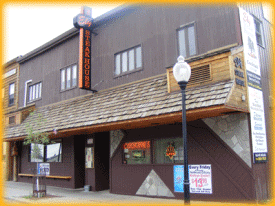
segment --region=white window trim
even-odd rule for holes
[[[61,92],[76,88],[77,88],[78,70],[77,64],[72,64],[72,65],[65,67],[60,70],[60,90]],[[64,77],[64,82],[62,81],[63,79]],[[68,81],[69,78],[69,83]],[[69,74],[69,76],[67,75]],[[68,72],[69,70],[69,73]]]
[[[142,47],[141,45],[137,45],[139,46],[132,47],[126,50],[119,52],[114,55],[114,76],[116,77],[125,75],[138,71],[142,70],[143,66],[143,60]],[[137,62],[137,57],[140,56],[140,60],[141,61]],[[125,57],[126,56],[127,59],[125,63],[123,57]],[[130,63],[130,58],[133,57],[131,60],[132,64],[131,66]],[[132,57],[130,54],[131,52],[133,55]],[[140,51],[138,54],[137,51],[140,50]]]
[[[8,92],[9,96],[8,101],[9,101],[8,105],[11,106],[13,106],[15,102],[15,83],[14,82],[10,84],[9,85],[9,94]],[[11,98],[10,98],[13,94],[13,103],[10,103]],[[14,85],[13,86],[13,87],[10,86]]]
[[[262,21],[257,18],[258,17],[253,16],[254,23],[255,27],[255,33],[257,45],[258,45],[264,48],[265,47],[264,34],[263,29],[263,25]],[[260,32],[257,32],[256,28],[256,24],[255,21],[259,23],[260,27]],[[262,44],[259,44],[257,38],[257,34],[260,34],[261,38]]]
[[[185,37],[185,50],[186,56],[183,56],[186,58],[197,55],[198,53],[198,44],[196,30],[196,23],[194,22],[189,23],[184,25],[182,25],[176,30],[177,34],[177,41],[178,55],[182,55],[180,53],[180,45],[179,32],[183,30],[184,30]],[[194,28],[195,49],[195,54],[190,55],[190,51],[189,48],[190,44],[189,39],[190,39],[188,34],[185,33],[188,33],[188,28],[189,28],[192,27]],[[188,44],[186,44],[187,41]],[[186,38],[187,36],[187,40]]]
[[[39,100],[42,98],[42,81],[37,83],[36,83],[28,86],[28,101],[29,103],[32,102]]]

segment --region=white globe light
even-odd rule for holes
[[[188,82],[190,78],[191,74],[191,67],[184,61],[184,57],[183,56],[179,56],[177,60],[178,62],[174,65],[173,70],[173,74],[177,82]]]

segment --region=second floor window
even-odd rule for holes
[[[11,83],[9,86],[9,106],[14,105],[14,99],[15,87],[15,83]]]
[[[141,69],[142,67],[142,51],[141,46],[137,46],[137,47],[132,48],[122,52],[115,54],[115,69],[114,73],[115,75],[119,75],[127,73],[129,73],[138,69]]]
[[[195,27],[194,24],[191,24],[178,29],[178,43],[179,55],[181,55],[186,58],[197,54],[196,43],[195,31]]]
[[[263,39],[262,24],[258,19],[254,18],[255,29],[256,37],[257,44],[263,47],[264,46]]]
[[[67,90],[73,88],[77,86],[77,66],[75,65],[73,65],[66,68],[62,69],[61,70],[61,90]]]
[[[40,82],[33,85],[30,85],[29,88],[29,102],[37,100],[41,98],[42,90],[42,82]]]

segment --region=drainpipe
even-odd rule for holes
[[[25,83],[25,90],[24,103],[24,107],[26,107],[27,97],[27,87],[28,83],[32,82],[32,80],[27,80]]]

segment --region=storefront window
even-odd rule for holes
[[[138,142],[132,142],[124,143],[123,147],[124,157],[123,163],[126,164],[150,164],[151,160],[150,162],[151,155],[150,157],[150,141],[140,141]]]
[[[181,138],[171,138],[167,139],[163,139],[155,140],[154,145],[154,163],[157,164],[176,163],[183,163],[184,158],[183,151],[183,139]]]
[[[44,160],[44,145],[42,144],[33,144],[32,142],[31,147],[31,162],[43,162]]]
[[[47,150],[46,161],[49,162],[61,162],[61,158],[62,150],[61,143],[54,143],[56,144],[51,144],[46,146],[46,152]]]
[[[62,144],[61,140],[55,140],[55,142],[51,144],[46,145],[40,144],[36,144],[32,143],[30,146],[30,161],[33,162],[62,162]]]

